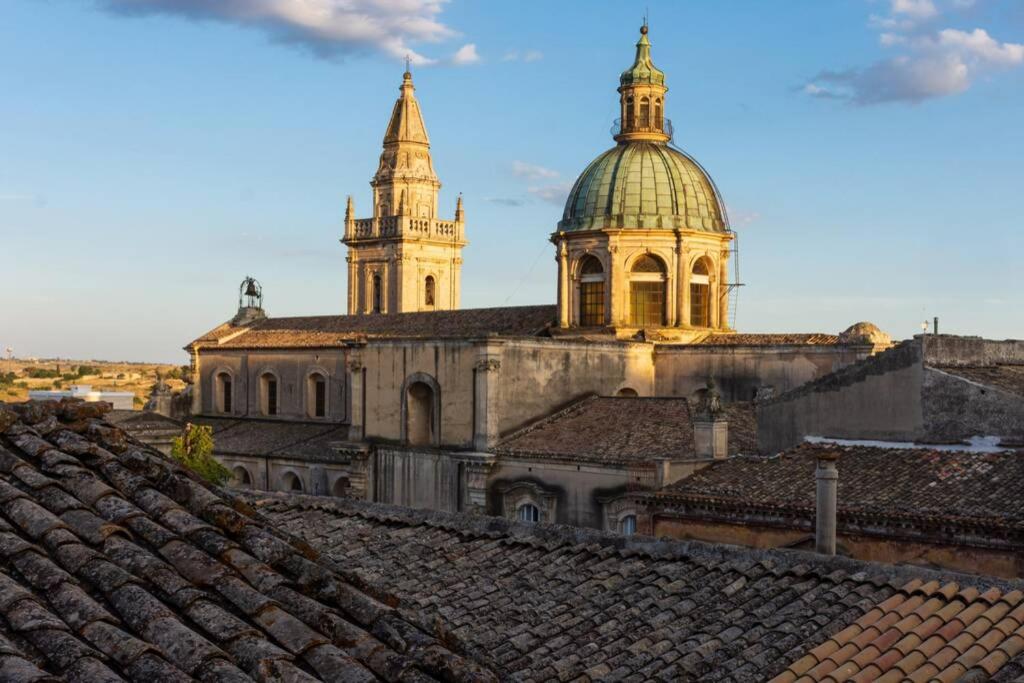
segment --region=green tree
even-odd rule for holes
[[[171,454],[179,462],[199,475],[212,484],[220,486],[227,482],[231,476],[231,472],[213,457],[213,451],[214,445],[212,427],[187,423],[181,436],[174,438]]]

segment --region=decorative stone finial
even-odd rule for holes
[[[719,419],[723,412],[721,397],[713,378],[708,378],[705,389],[701,393],[700,399],[697,408],[697,414],[702,419],[713,421]]]

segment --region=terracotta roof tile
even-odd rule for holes
[[[241,327],[226,322],[190,343],[190,348],[248,349],[271,348],[323,348],[340,347],[354,341],[370,339],[460,339],[492,335],[509,336],[537,336],[555,322],[556,307],[548,305],[391,314],[266,318]]]
[[[966,535],[987,546],[1024,549],[1024,498],[1006,494],[1007,487],[1024,486],[1024,451],[987,453],[806,443],[775,456],[744,456],[718,461],[642,499],[654,514],[698,519],[703,516],[741,515],[747,521],[763,516],[774,526],[785,524],[804,530],[813,524],[815,496],[814,469],[821,453],[839,453],[838,507],[837,518],[840,533],[865,533],[938,542],[953,541],[960,545]],[[957,586],[935,584],[921,589],[929,592],[958,590]],[[1001,486],[991,485],[996,478]]]
[[[239,681],[257,679],[370,681],[379,679],[445,677],[451,680],[496,680],[489,671],[443,645],[432,635],[346,582],[303,542],[281,536],[239,500],[207,485],[160,455],[99,420],[97,409],[70,402],[0,406],[0,622],[0,680],[172,681],[179,680]]]
[[[1024,396],[1024,365],[995,364],[986,366],[933,366],[942,371],[956,375],[977,383],[987,385],[1020,396]]]
[[[589,462],[613,463],[652,462],[657,459],[687,459],[696,457],[690,404],[685,398],[586,397],[585,398],[554,414],[506,437],[495,449],[498,454],[518,458],[559,458]],[[734,403],[725,406],[729,427],[729,449],[731,453],[756,453],[756,419],[753,403]]]
[[[741,333],[739,334],[713,334],[703,339],[700,343],[704,345],[731,346],[747,345],[751,346],[814,345],[835,345],[839,343],[838,335],[819,333],[785,333],[779,334]]]

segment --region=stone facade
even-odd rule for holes
[[[461,250],[466,244],[464,214],[460,195],[453,220],[439,219],[438,192],[441,186],[433,167],[428,138],[410,74],[407,70],[384,139],[384,147],[376,174],[371,182],[373,189],[373,216],[368,219],[356,219],[353,198],[348,197],[343,242],[348,248],[348,286],[347,309],[349,314],[386,313],[458,309],[460,296]]]

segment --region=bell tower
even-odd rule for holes
[[[348,248],[348,286],[347,309],[349,314],[378,314],[458,309],[460,296],[461,250],[467,243],[464,236],[464,216],[461,194],[457,200],[454,220],[440,219],[438,213],[438,193],[441,186],[433,167],[428,137],[408,66],[383,141],[383,148],[377,171],[370,183],[373,190],[372,218],[355,219],[353,198],[348,196],[343,242]]]

